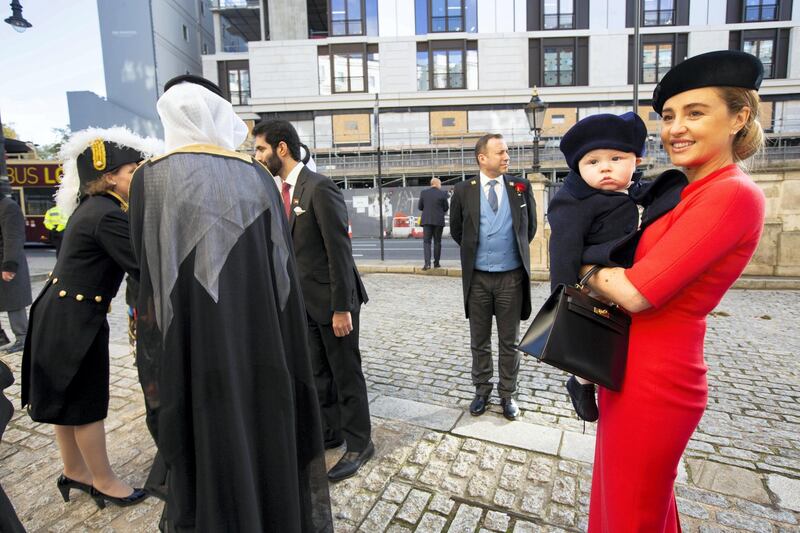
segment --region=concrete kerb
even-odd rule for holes
[[[456,277],[461,277],[462,272],[461,268],[454,267],[438,268],[423,270],[422,267],[402,264],[388,264],[384,265],[364,264],[356,264],[360,274],[380,273],[385,274],[409,274],[429,276]],[[762,290],[800,290],[800,278],[788,277],[765,277],[743,276],[736,281],[732,288],[737,289]],[[534,270],[531,274],[531,281],[538,282],[549,282],[549,273],[545,271],[538,271]]]

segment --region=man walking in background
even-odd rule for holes
[[[424,263],[423,270],[429,270],[431,266],[431,239],[434,243],[434,268],[440,268],[441,248],[441,242],[445,221],[445,214],[449,208],[447,193],[441,190],[441,180],[437,178],[431,178],[431,188],[422,191],[418,203],[418,209],[422,211],[421,222],[424,234]]]
[[[306,306],[309,344],[318,397],[322,413],[326,449],[336,448],[346,441],[347,451],[328,473],[329,481],[339,481],[354,475],[374,455],[374,446],[371,440],[371,426],[366,385],[362,370],[359,346],[359,317],[361,304],[367,302],[367,295],[353,260],[350,240],[347,233],[348,217],[343,195],[334,182],[327,177],[312,171],[301,162],[301,143],[295,128],[286,120],[271,120],[258,124],[253,130],[256,158],[263,163],[273,175],[281,178],[280,191],[293,242],[300,282]]]
[[[476,395],[470,406],[470,413],[477,417],[485,412],[492,389],[493,363],[491,349],[492,315],[496,316],[499,344],[498,370],[499,378],[498,389],[504,416],[511,421],[518,417],[519,409],[514,401],[520,357],[517,348],[520,321],[529,318],[531,311],[529,242],[533,239],[536,228],[535,208],[530,186],[527,182],[506,174],[510,160],[507,145],[500,134],[487,134],[478,140],[474,151],[481,171],[478,177],[456,184],[451,202],[451,234],[460,247],[465,310],[470,326],[473,383],[476,388]]]
[[[4,330],[0,329],[0,346],[5,346],[0,353],[12,353],[20,351],[24,348],[28,327],[26,308],[32,301],[31,287],[27,260],[24,252],[25,234],[25,221],[20,207],[10,196],[11,190],[7,180],[3,180],[0,184],[0,270],[2,270],[2,279],[0,283],[0,311],[6,311],[15,340],[12,345]]]

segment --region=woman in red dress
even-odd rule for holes
[[[723,51],[691,57],[667,73],[654,92],[653,107],[663,118],[661,138],[673,164],[683,168],[689,181],[676,207],[644,230],[631,269],[603,268],[589,280],[592,289],[632,313],[627,367],[624,385],[620,393],[601,388],[589,522],[589,533],[666,532],[681,531],[673,489],[680,459],[705,410],[708,392],[703,347],[707,317],[742,272],[755,251],[762,231],[765,204],[763,192],[737,164],[763,147],[763,133],[758,118],[759,99],[757,93],[764,70],[759,60],[747,53]]]

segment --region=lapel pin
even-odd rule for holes
[[[477,181],[476,183],[476,180],[472,180],[471,183],[471,185],[476,185]]]
[[[299,198],[294,198],[293,201],[293,205],[298,205],[299,203]]]

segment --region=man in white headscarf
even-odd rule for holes
[[[167,530],[333,532],[320,421],[306,341],[305,313],[280,198],[267,169],[251,157],[234,151],[244,140],[248,130],[213,82],[189,74],[169,81],[156,106],[164,126],[167,155],[145,161],[133,177],[130,202],[131,240],[142,272],[138,302],[137,360],[154,436],[169,471],[165,513]]]

